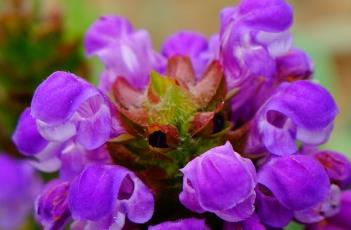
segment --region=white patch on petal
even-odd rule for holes
[[[121,44],[121,55],[123,60],[126,65],[126,66],[130,72],[134,72],[135,70],[139,68],[139,65],[137,57],[134,51],[128,46],[124,44]]]
[[[328,140],[330,135],[333,128],[333,123],[331,123],[331,124],[323,129],[313,130],[309,130],[302,127],[298,127],[297,132],[297,139],[303,142],[304,143],[314,145],[319,145],[324,143]]]
[[[264,32],[262,31],[258,33],[256,38],[259,43],[262,43],[267,46],[267,48],[269,52],[272,57],[278,57],[284,55],[289,52],[292,46],[293,41],[292,36],[291,36],[289,31],[285,31],[280,33],[274,33]]]
[[[50,141],[59,142],[63,142],[69,139],[75,135],[76,133],[76,128],[73,122],[69,121],[66,122],[58,125],[53,125],[51,126],[46,123],[39,120],[37,120],[37,125],[38,131],[46,140]]]
[[[50,142],[45,149],[36,155],[35,156],[36,160],[34,160],[30,161],[30,164],[39,170],[44,172],[48,172],[48,173],[57,171],[61,166],[61,162],[59,156],[63,147],[63,143],[60,143]]]

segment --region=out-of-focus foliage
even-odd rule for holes
[[[10,137],[19,115],[25,107],[30,104],[32,93],[38,84],[52,72],[59,69],[74,72],[82,76],[87,76],[87,66],[81,53],[81,37],[67,41],[65,38],[65,31],[62,14],[59,9],[55,8],[43,11],[41,7],[42,1],[18,0],[3,0],[0,4],[0,148],[9,152],[15,152],[10,141]]]

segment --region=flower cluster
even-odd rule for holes
[[[101,17],[88,29],[84,42],[86,55],[98,57],[105,66],[98,88],[71,73],[55,72],[42,82],[36,90],[30,107],[23,112],[13,137],[14,142],[22,153],[32,159],[32,164],[40,170],[48,172],[59,171],[59,178],[48,183],[35,202],[36,218],[47,229],[60,229],[70,223],[72,229],[198,229],[259,229],[282,228],[294,221],[305,224],[308,229],[322,229],[332,226],[350,229],[350,221],[347,217],[350,207],[350,191],[344,191],[351,185],[351,162],[343,155],[332,151],[320,150],[319,146],[328,140],[338,109],[331,95],[313,79],[313,65],[307,54],[292,46],[292,37],[289,31],[293,20],[292,9],[284,0],[242,0],[238,6],[226,8],[221,11],[220,32],[207,39],[200,34],[188,31],[177,32],[166,40],[160,52],[153,50],[148,32],[134,28],[125,18],[114,16]]]

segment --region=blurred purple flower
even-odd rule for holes
[[[0,205],[0,229],[8,230],[13,229],[17,229],[20,225],[24,223],[26,219],[29,215],[33,207],[35,197],[39,194],[42,184],[40,177],[35,172],[33,168],[26,161],[14,159],[2,153],[0,155]]]
[[[234,222],[243,220],[251,216],[254,210],[255,193],[254,189],[256,184],[256,174],[254,166],[250,160],[243,158],[233,150],[231,145],[228,141],[225,145],[213,148],[197,157],[191,161],[181,170],[184,175],[183,180],[183,189],[179,197],[182,204],[189,209],[195,212],[202,213],[206,211],[214,213],[221,218],[227,221]]]

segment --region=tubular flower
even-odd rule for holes
[[[338,110],[336,103],[328,91],[313,81],[313,63],[307,53],[293,46],[293,38],[290,30],[293,20],[293,9],[285,0],[242,0],[237,6],[224,8],[221,12],[219,30],[208,38],[196,32],[182,30],[171,35],[164,42],[160,52],[153,50],[148,32],[136,29],[125,18],[117,16],[103,16],[96,20],[85,34],[84,45],[86,56],[97,56],[104,65],[97,87],[68,72],[55,72],[38,86],[30,105],[21,116],[12,138],[18,149],[37,169],[47,172],[57,171],[58,178],[48,183],[35,202],[36,220],[46,229],[61,229],[70,226],[73,230],[90,229],[243,229],[249,230],[283,228],[295,220],[309,228],[336,225],[335,220],[340,220],[340,226],[347,226],[348,196],[345,191],[351,184],[351,164],[345,155],[329,150],[320,150],[320,145],[328,142]]]
[[[256,177],[254,166],[250,160],[243,158],[233,150],[229,142],[222,146],[214,148],[189,162],[181,171],[184,175],[183,180],[183,189],[179,196],[181,203],[191,210],[197,212],[211,211],[221,218],[227,221],[234,222],[240,221],[245,219],[252,215],[254,208]]]
[[[104,224],[108,227],[115,225],[123,227],[126,216],[131,221],[137,223],[146,223],[151,217],[154,210],[154,199],[150,190],[131,172],[126,169],[119,166],[97,165],[91,165],[84,170],[71,184],[69,196],[69,204],[73,218],[79,220],[86,220],[98,222]]]
[[[52,181],[48,184],[46,186],[42,192],[38,197],[36,201],[35,208],[37,218],[40,222],[43,225],[44,229],[60,229],[69,221],[71,216],[70,211],[68,205],[68,196],[69,182],[58,179]]]
[[[306,81],[295,81],[297,82],[282,84],[276,91],[259,110],[256,115],[252,125],[252,132],[248,140],[247,151],[252,153],[265,149],[269,152],[275,155],[283,155],[296,153],[297,149],[296,141],[298,140],[305,144],[314,145],[324,144],[328,139],[333,127],[333,122],[338,112],[337,107],[331,95],[323,88],[317,84]],[[317,116],[323,112],[324,116]]]

